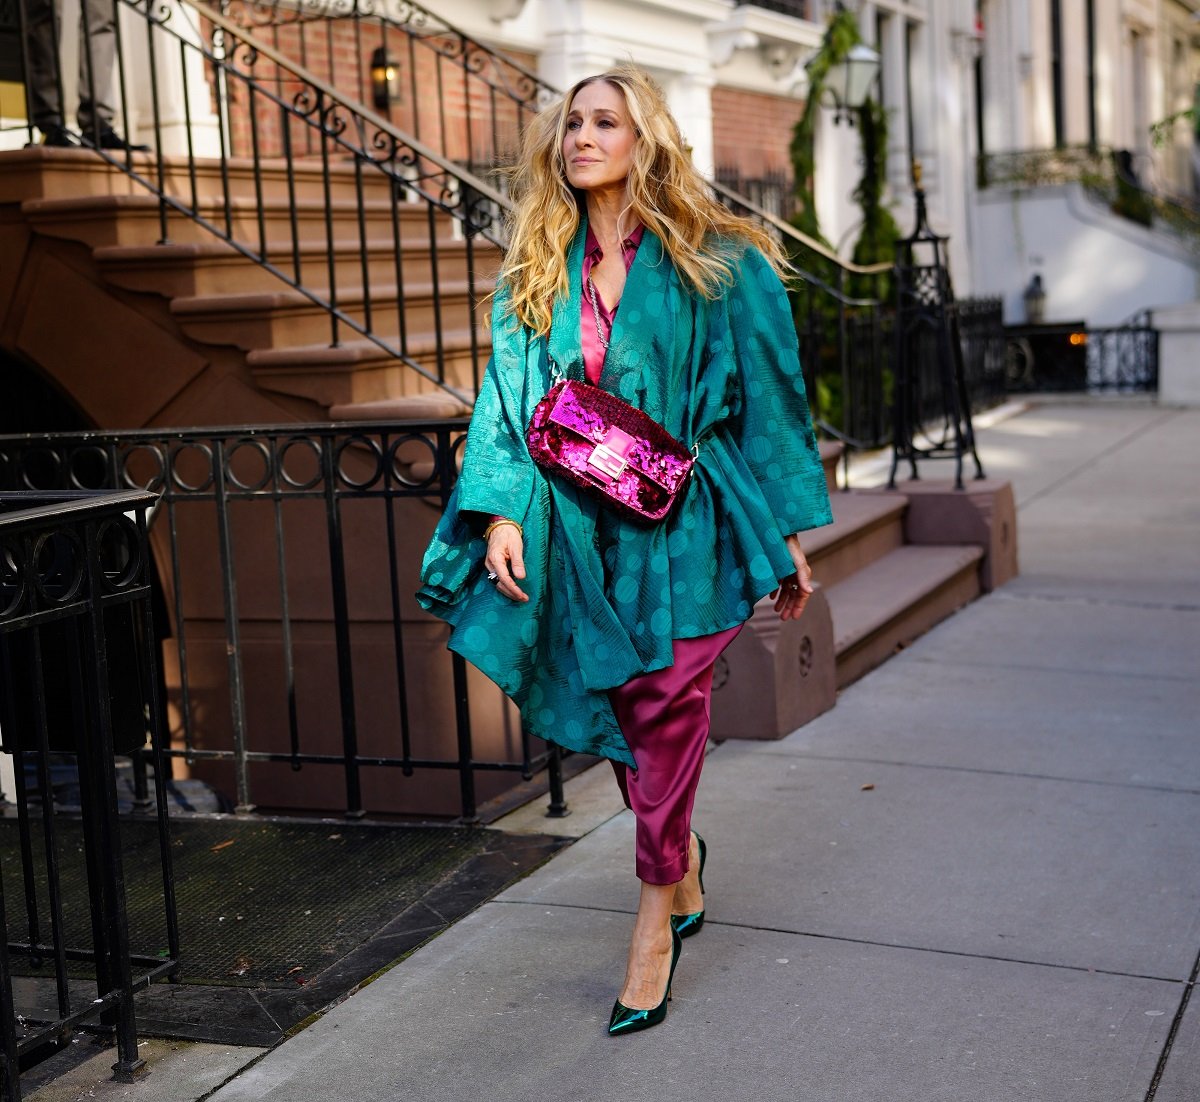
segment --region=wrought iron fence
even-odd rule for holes
[[[1120,326],[1098,327],[1071,325],[1010,326],[1005,329],[1005,384],[1008,392],[1156,392],[1158,388],[1159,358],[1159,332],[1153,327],[1151,311],[1139,313]]]
[[[1087,333],[1087,389],[1096,392],[1157,392],[1159,371],[1159,332],[1153,327],[1151,313],[1147,311],[1137,314],[1124,325],[1110,328],[1088,328]]]
[[[151,533],[171,637],[161,640],[171,711],[171,740],[163,755],[235,793],[238,809],[287,803],[360,815],[369,810],[476,818],[479,801],[501,792],[500,774],[525,776],[550,764],[553,805],[562,806],[557,756],[532,741],[497,689],[445,650],[446,629],[414,604],[421,554],[454,483],[468,421],[461,419],[426,423],[293,425],[201,430],[0,437],[0,484],[11,487],[144,487],[161,496]],[[305,784],[293,776],[302,769],[320,774]],[[342,795],[330,781],[331,770],[341,777]],[[419,777],[402,790],[397,777]]]
[[[1144,185],[1135,171],[1133,155],[1128,151],[1076,146],[1047,150],[1029,150],[981,154],[975,169],[980,189],[1001,186],[1032,187],[1079,183],[1091,197],[1122,217],[1147,226],[1157,225],[1176,235],[1181,242],[1194,252],[1200,252],[1200,209],[1192,199],[1164,193]]]
[[[414,0],[228,0],[211,0],[211,5],[354,100],[372,104],[389,121],[448,160],[482,174],[515,158],[523,131],[536,112],[558,94],[521,61],[495,51]],[[283,95],[282,74],[275,94]]]
[[[744,176],[736,166],[717,167],[714,178],[722,186],[742,196],[755,206],[784,221],[790,220],[796,211],[796,202],[794,182],[790,174],[785,172],[767,172],[755,177]]]
[[[0,727],[3,751],[14,755],[21,889],[7,884],[7,938],[0,950],[0,1058],[3,1068],[2,1097],[20,1099],[20,1069],[68,1043],[75,1028],[90,1024],[115,1035],[118,1048],[117,1078],[131,1079],[144,1069],[138,1054],[133,1002],[134,990],[178,973],[179,953],[164,785],[155,784],[155,797],[144,801],[157,820],[162,882],[161,942],[134,949],[128,924],[113,754],[145,752],[154,764],[156,779],[165,776],[164,732],[159,721],[155,656],[151,647],[150,574],[146,519],[154,497],[146,492],[51,494],[0,492]],[[79,766],[83,857],[64,844],[52,792],[50,765],[52,753],[69,754]],[[92,947],[68,943],[62,884],[77,861],[84,865],[92,932]],[[36,1007],[14,994],[13,972],[46,979],[35,990]],[[75,962],[89,962],[94,968],[94,989],[82,989]]]
[[[736,0],[740,4],[754,3],[754,6],[788,15],[798,19],[815,20],[817,13],[812,10],[819,0]]]

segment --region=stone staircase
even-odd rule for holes
[[[321,420],[330,406],[401,399],[426,395],[445,395],[446,402],[418,401],[409,416],[464,413],[466,407],[372,341],[343,325],[335,347],[328,311],[189,217],[169,210],[164,242],[157,199],[86,151],[31,149],[5,154],[0,160],[0,207],[7,209],[6,229],[22,226],[33,238],[68,240],[88,249],[96,294],[134,292],[147,312],[159,314],[164,303],[179,341],[195,349],[236,349],[248,385],[312,404],[311,416]],[[440,346],[445,381],[462,394],[473,391],[473,352],[487,356],[486,300],[500,262],[499,249],[482,239],[466,242],[455,219],[420,202],[393,202],[388,178],[366,179],[349,164],[331,167],[330,201],[325,203],[322,165],[267,165],[256,177],[251,162],[229,161],[224,181],[212,165],[198,172],[194,190],[198,212],[216,226],[229,227],[235,239],[325,298],[336,295],[337,308],[387,339],[425,369],[436,374]],[[166,160],[167,191],[192,201],[193,187],[185,160]]]
[[[748,626],[729,648],[714,679],[713,738],[780,738],[832,706],[839,692],[952,613],[1017,572],[1012,495],[1006,484],[976,482],[969,491],[953,491],[951,480],[914,484],[910,490],[838,490],[833,476],[842,451],[839,444],[821,445],[835,523],[806,534],[802,541],[818,587],[801,620],[781,625],[768,598],[761,602]]]

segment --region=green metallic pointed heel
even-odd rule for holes
[[[681,938],[686,938],[694,935],[699,932],[704,923],[705,912],[702,910],[695,913],[683,915],[671,915],[671,926],[678,932]],[[695,831],[698,842],[699,854],[699,871],[698,875],[700,890],[704,893],[703,873],[707,854],[707,847],[703,838]]]
[[[682,941],[680,934],[672,927],[672,961],[665,994],[658,1006],[650,1009],[637,1009],[626,1007],[618,999],[614,1004],[607,1033],[615,1036],[634,1032],[649,1028],[659,1024],[665,1019],[667,1011],[667,1003],[671,998],[671,990],[673,975],[681,953]]]

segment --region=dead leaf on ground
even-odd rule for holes
[[[234,844],[235,839],[229,839],[219,843],[211,847],[210,852],[217,852],[226,848]]]
[[[244,955],[240,955],[235,959],[233,967],[226,973],[231,976],[244,976],[252,969],[254,963],[251,957]]]
[[[866,783],[861,786],[861,791],[871,791],[875,789],[875,783]]]

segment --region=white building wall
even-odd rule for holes
[[[882,101],[890,113],[889,174],[894,215],[905,233],[913,223],[910,168],[914,155],[922,162],[931,224],[950,238],[950,266],[958,294],[1002,294],[1010,320],[1022,317],[1021,294],[1035,270],[1046,279],[1051,316],[1100,324],[1116,323],[1138,310],[1195,297],[1194,260],[1167,233],[1145,230],[1098,207],[1077,188],[1031,193],[976,190],[975,169],[980,146],[975,101],[975,55],[983,51],[983,148],[990,152],[1052,149],[1055,139],[1050,0],[857,0],[860,29],[882,55]],[[803,64],[819,44],[830,2],[817,3],[811,24],[730,0],[456,0],[444,13],[485,41],[537,53],[542,77],[560,87],[622,59],[646,66],[662,81],[702,169],[712,166],[711,109],[705,105],[713,84],[776,95],[805,95]],[[1187,38],[1191,57],[1200,56],[1200,23],[1192,19],[1200,0],[1095,0],[1095,138],[1102,147],[1142,149],[1140,168],[1150,168],[1147,125],[1181,106],[1200,70],[1170,79],[1171,35]],[[824,111],[818,118],[816,199],[825,236],[846,255],[857,236],[860,214],[851,196],[861,172],[859,134]],[[1064,140],[1082,146],[1090,140],[1086,0],[1061,0]],[[1154,154],[1159,177],[1187,181],[1191,168],[1184,126],[1185,150]],[[983,38],[976,37],[976,12],[982,20]]]
[[[1083,322],[1095,326],[1116,326],[1142,310],[1189,302],[1197,297],[1197,272],[1194,255],[1166,235],[1147,229],[1114,214],[1087,196],[1079,185],[1014,191],[1003,187],[979,193],[977,204],[979,251],[976,267],[976,293],[1002,296],[1006,322],[1024,321],[1023,293],[1033,274],[1040,273],[1046,290],[1046,322]]]
[[[1114,325],[1142,309],[1195,299],[1197,258],[1165,229],[1146,229],[1114,215],[1085,196],[1078,186],[1047,189],[993,189],[976,193],[970,184],[967,219],[971,224],[972,287],[978,293],[1002,293],[1009,321],[1023,318],[1021,294],[1034,272],[1042,274],[1048,290],[1048,318]],[[1166,66],[1171,57],[1169,26],[1187,25],[1185,38],[1200,41],[1200,25],[1190,16],[1200,5],[1190,0],[1095,0],[1095,138],[1100,149],[1132,149],[1142,182],[1153,185],[1164,180],[1157,163],[1180,153],[1150,154],[1149,125],[1175,108]],[[1050,0],[984,0],[984,147],[989,152],[1053,150],[1055,142]],[[1064,143],[1085,146],[1090,140],[1086,8],[1085,0],[1062,0]],[[1193,73],[1183,78],[1190,88]]]

